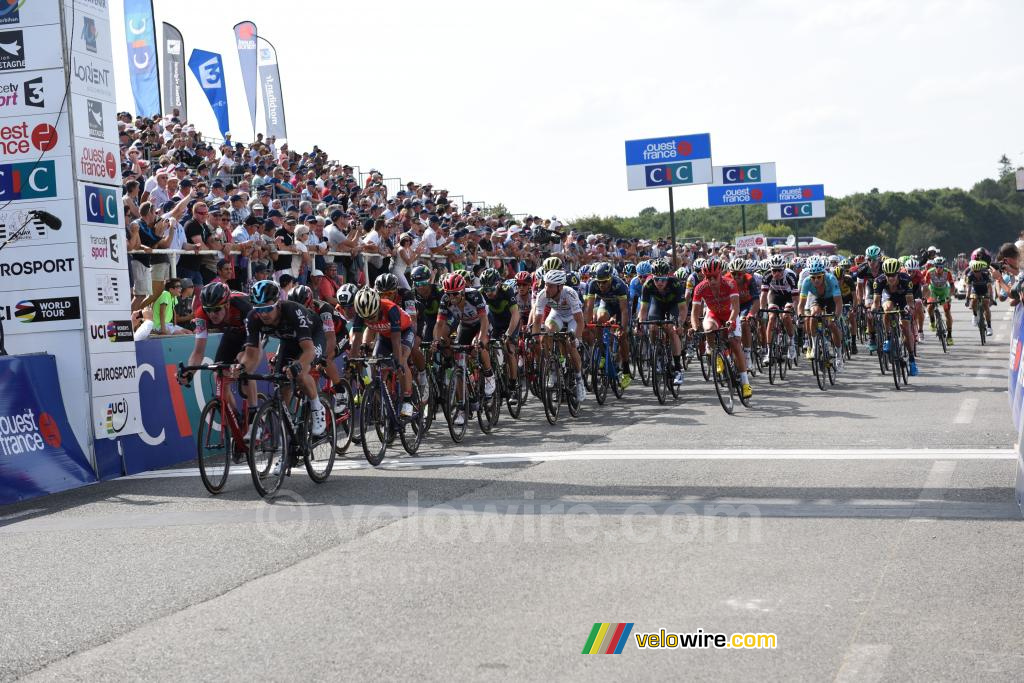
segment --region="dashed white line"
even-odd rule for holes
[[[965,398],[962,402],[959,410],[954,420],[954,424],[968,424],[972,422],[979,403],[979,400],[975,398]]]

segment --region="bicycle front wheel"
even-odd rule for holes
[[[271,496],[279,490],[288,471],[291,442],[280,404],[275,401],[262,405],[253,418],[250,428],[250,442],[248,452],[248,461],[254,486],[259,494],[263,497]]]
[[[312,436],[312,411],[307,409],[306,427],[310,436],[310,443],[304,454],[305,467],[311,480],[318,484],[326,482],[333,468],[337,451],[337,421],[333,418],[333,398],[324,392],[319,392],[318,399],[326,412],[326,428],[323,434],[319,436]]]
[[[417,455],[420,446],[422,442],[423,436],[426,430],[424,420],[424,416],[425,408],[420,406],[421,400],[419,393],[418,387],[414,385],[412,401],[414,408],[413,417],[402,422],[400,435],[400,439],[404,449],[410,455]]]
[[[360,425],[361,443],[365,459],[374,467],[379,466],[385,456],[388,444],[391,440],[391,431],[388,426],[389,417],[383,403],[384,399],[380,387],[375,385],[364,391],[362,409],[360,413]]]
[[[598,405],[604,405],[607,397],[608,389],[608,385],[605,364],[605,348],[602,342],[598,341],[594,346],[590,365],[591,387]]]
[[[716,349],[713,353],[709,364],[716,393],[723,408],[730,415],[734,413],[735,407],[734,397],[732,387],[732,381],[726,360],[720,351]]]
[[[562,391],[560,369],[556,355],[552,353],[546,355],[542,368],[542,397],[546,419],[552,425],[556,424],[558,413],[562,399],[561,395]]]
[[[220,399],[214,398],[209,401],[201,413],[197,436],[197,461],[202,481],[207,490],[213,495],[222,491],[228,477],[233,451],[233,446],[230,429],[224,422],[223,409]]]

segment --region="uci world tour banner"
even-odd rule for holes
[[[261,39],[258,54],[258,68],[263,100],[267,136],[274,136],[279,139],[287,139],[285,113],[276,50],[266,41]]]
[[[171,24],[163,22],[163,38],[162,55],[164,68],[163,81],[163,101],[169,114],[175,107],[179,110],[181,118],[187,121],[186,92],[186,79],[183,38],[179,30]]]
[[[243,21],[234,26],[234,34],[242,75],[243,83],[250,114],[251,123],[254,133],[256,126],[257,69],[257,27],[252,21]]]
[[[155,116],[161,114],[159,80],[157,68],[156,43],[152,4],[151,0],[124,0],[124,17],[130,80],[135,102],[135,111],[138,116]]]
[[[203,50],[193,49],[188,64],[209,102],[218,124],[222,136],[226,137],[229,132],[229,120],[222,60],[221,55]]]

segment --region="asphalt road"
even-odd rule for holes
[[[1022,603],[1024,537],[1012,491],[1016,464],[1005,385],[1008,326],[1005,306],[995,309],[996,336],[982,349],[960,305],[956,346],[943,358],[933,338],[921,349],[921,375],[898,393],[871,357],[855,357],[834,387],[822,394],[805,365],[775,388],[759,377],[753,407],[727,417],[698,373],[690,373],[682,401],[659,408],[649,389],[634,385],[623,400],[548,427],[535,404],[515,424],[506,417],[492,437],[473,431],[458,449],[439,431],[420,458],[395,458],[376,471],[355,460],[342,462],[329,482],[318,487],[299,474],[272,506],[257,499],[246,473],[232,477],[224,494],[211,498],[190,468],[151,473],[0,509],[0,615],[0,680],[251,679],[576,679],[585,678],[761,680],[1019,680],[1024,665]],[[620,656],[586,657],[580,653],[595,622],[632,622],[634,633],[774,633],[774,650],[640,650],[632,637]]]

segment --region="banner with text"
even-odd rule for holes
[[[230,131],[229,126],[228,104],[226,97],[226,89],[221,55],[203,50],[193,48],[188,64],[208,100],[216,118],[221,134],[226,137]]]
[[[164,69],[163,80],[163,100],[167,115],[171,114],[174,109],[178,109],[181,119],[187,120],[186,78],[183,39],[179,29],[164,21],[163,26],[163,34],[162,53]]]
[[[124,0],[124,20],[130,78],[135,104],[136,115],[146,117],[161,115],[160,98],[160,91],[157,62],[155,30],[151,0]]]
[[[260,39],[260,46],[258,50],[258,70],[261,86],[267,136],[274,136],[279,139],[287,139],[287,134],[285,112],[278,60],[275,48],[264,40]]]
[[[252,21],[243,21],[233,27],[235,40],[242,76],[243,84],[250,115],[252,128],[255,132],[256,122],[257,80],[257,27]]]
[[[785,186],[777,187],[778,202],[767,205],[767,220],[784,220],[818,218],[824,218],[826,214],[824,185]]]

